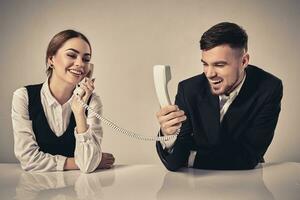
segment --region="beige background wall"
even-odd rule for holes
[[[69,28],[78,30],[87,35],[91,42],[93,50],[92,61],[95,65],[96,91],[102,98],[104,105],[104,114],[125,128],[149,135],[155,135],[159,127],[154,114],[159,108],[154,88],[152,74],[152,66],[156,64],[171,64],[173,78],[169,85],[170,93],[173,101],[176,93],[177,85],[179,81],[202,72],[198,42],[203,32],[216,23],[223,21],[232,21],[241,25],[248,31],[251,63],[257,65],[281,78],[284,84],[284,97],[282,103],[282,110],[276,131],[275,137],[266,155],[266,161],[295,161],[300,162],[300,135],[298,130],[300,109],[299,80],[299,59],[300,45],[299,40],[300,22],[300,4],[298,0],[273,1],[249,0],[241,1],[233,0],[221,1],[199,0],[121,0],[117,1],[107,0],[84,1],[66,0],[46,0],[42,1],[34,0],[20,1],[10,0],[0,1],[0,59],[1,75],[0,134],[0,162],[16,162],[13,151],[13,139],[10,115],[12,93],[16,89],[27,84],[40,83],[46,79],[44,61],[46,46],[53,35],[62,30]],[[156,154],[154,142],[142,142],[118,135],[108,127],[104,127],[105,134],[103,144],[104,151],[112,152],[117,159],[117,163],[127,164],[146,163],[158,164],[160,162]]]

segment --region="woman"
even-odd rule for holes
[[[78,169],[86,173],[91,172],[98,168],[110,168],[114,162],[113,154],[103,153],[100,146],[103,134],[100,122],[93,114],[86,112],[79,102],[77,98],[80,98],[98,113],[102,112],[102,105],[99,96],[93,93],[94,87],[94,81],[89,78],[85,77],[89,72],[88,68],[91,57],[91,46],[87,38],[81,33],[71,30],[65,30],[55,35],[50,42],[47,49],[46,56],[47,73],[48,77],[46,81],[42,84],[26,86],[18,89],[14,92],[12,103],[12,117],[14,137],[14,147],[15,155],[19,160],[23,169],[27,171],[57,171]],[[81,97],[73,95],[73,91],[78,84],[85,92]]]

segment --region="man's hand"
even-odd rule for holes
[[[169,105],[164,107],[158,112],[157,112],[156,116],[160,124],[162,133],[165,135],[171,135],[176,133],[177,129],[178,129],[182,126],[182,122],[186,120],[186,116],[184,115],[184,111],[179,109],[177,105]]]
[[[96,168],[101,169],[108,169],[112,167],[115,161],[115,159],[113,155],[109,153],[102,153],[102,158],[100,163],[98,167]]]

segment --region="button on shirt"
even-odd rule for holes
[[[12,106],[12,113],[11,111],[14,139],[14,147],[15,155],[19,160],[23,169],[27,171],[62,171],[67,157],[60,155],[53,155],[39,151],[39,147],[36,141],[32,127],[32,123],[29,118],[28,105],[28,96],[26,88],[23,87],[16,90],[13,95]],[[96,118],[94,114],[88,113],[87,118],[88,129],[86,132],[78,134],[75,126],[74,133],[76,141],[75,148],[74,157],[76,165],[84,172],[90,172],[95,170],[100,163],[102,154],[101,145],[103,134],[102,128],[100,124],[100,120]],[[60,105],[52,95],[49,88],[48,81],[46,81],[41,88],[41,101],[46,118],[50,127],[57,137],[61,136],[66,130],[68,126],[72,112],[71,108],[72,96],[65,104]],[[102,114],[102,104],[99,96],[93,93],[90,103],[90,107],[99,114]]]
[[[219,95],[220,113],[220,123],[221,123],[228,109],[231,104],[235,99],[238,95],[246,78],[246,72],[245,74],[242,81],[241,82],[229,95]],[[160,141],[163,148],[168,150],[170,154],[172,152],[172,148],[175,142],[176,138],[175,138],[165,141]],[[191,151],[190,154],[188,161],[188,167],[193,167],[194,162],[196,155],[196,151]]]

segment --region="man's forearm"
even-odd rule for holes
[[[202,150],[198,150],[195,159],[194,164],[194,168],[206,169],[227,170],[234,170],[253,169],[257,164],[259,160],[259,156],[256,152],[251,150],[251,147],[247,147],[240,143],[232,143],[230,144],[224,144],[214,148],[207,151]]]

